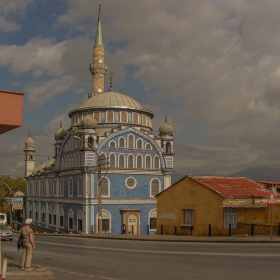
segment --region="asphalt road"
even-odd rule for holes
[[[279,266],[280,262],[280,244],[256,244],[216,243],[163,242],[155,241],[113,240],[104,239],[51,236],[41,236],[35,235],[37,250],[33,256],[33,264],[54,269],[55,279],[59,280],[90,279],[133,280],[166,279],[192,279],[196,280],[205,279],[225,279],[229,280],[244,279],[259,279],[278,280],[280,276]],[[17,235],[13,241],[2,241],[2,254],[17,261],[21,261],[21,254],[16,251],[16,243]]]

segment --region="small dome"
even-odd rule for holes
[[[67,133],[62,127],[62,122],[60,122],[60,127],[54,134],[55,140],[63,140],[65,136]]]
[[[86,129],[86,128],[91,129],[89,128],[95,129],[97,126],[97,122],[91,115],[87,115],[87,116],[83,118],[82,123],[82,127]]]
[[[34,148],[35,146],[34,140],[29,136],[29,137],[25,142],[25,147],[26,149],[30,148]]]
[[[19,191],[17,191],[14,195],[14,197],[24,197],[25,195],[23,192]]]
[[[160,126],[159,131],[160,136],[166,136],[164,135],[172,136],[173,134],[173,127],[167,122],[167,118],[166,117],[165,122],[164,124]]]
[[[43,169],[52,169],[52,165],[54,164],[54,158],[51,158],[51,159],[47,161]]]

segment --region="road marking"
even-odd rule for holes
[[[50,242],[38,241],[36,239],[36,243],[48,244],[58,246],[69,247],[89,249],[95,249],[107,251],[115,251],[128,252],[147,253],[162,254],[193,255],[215,256],[219,256],[248,257],[280,257],[280,253],[272,253],[266,254],[268,253],[257,253],[259,254],[251,253],[225,253],[217,252],[219,253],[211,252],[194,252],[188,251],[184,252],[166,251],[160,251],[144,250],[132,249],[112,248],[108,248],[92,246],[75,245],[71,244],[55,243]]]

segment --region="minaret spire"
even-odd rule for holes
[[[92,93],[89,94],[89,98],[94,95],[100,94],[100,93],[104,92],[104,77],[107,71],[108,67],[105,63],[104,60],[104,49],[102,35],[101,20],[100,16],[101,12],[101,5],[99,2],[99,11],[97,25],[96,31],[95,42],[93,50],[93,63],[91,63],[89,69],[93,77],[92,82]]]

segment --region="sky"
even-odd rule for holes
[[[109,88],[109,72],[113,72],[113,90],[129,95],[141,103],[144,108],[154,112],[153,127],[155,135],[166,116],[174,129],[175,152],[174,165],[176,172],[185,175],[210,174],[225,175],[249,168],[264,166],[280,168],[280,116],[279,112],[280,98],[280,0],[208,0],[151,0],[107,0],[101,2],[101,16],[106,65],[110,68],[105,79],[105,91]],[[80,106],[86,99],[91,90],[92,77],[88,69],[91,62],[97,21],[99,0],[0,0],[0,89],[24,92],[23,126],[1,135],[1,154],[0,175],[24,176],[24,144],[30,133],[35,142],[36,156],[36,166],[54,155],[54,134],[61,122],[64,130],[70,127],[68,112]]]

